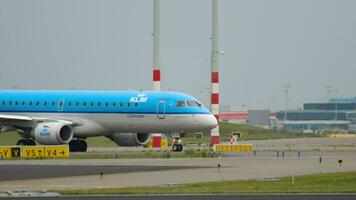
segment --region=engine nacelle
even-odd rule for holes
[[[65,123],[59,122],[47,122],[45,123],[39,123],[35,128],[32,133],[32,136],[38,143],[46,145],[53,145],[66,144],[70,142],[73,137],[73,131],[72,126]]]
[[[110,137],[109,137],[110,139],[120,146],[139,146],[147,144],[149,140],[150,136],[149,134],[145,133],[115,133]]]

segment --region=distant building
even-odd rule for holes
[[[248,112],[223,112],[219,114],[219,119],[223,121],[227,121],[233,123],[242,124],[247,123],[248,117]]]
[[[352,133],[356,133],[356,99],[348,98],[343,98],[339,99],[332,99],[327,103],[305,103],[303,106],[303,110],[288,110],[287,113],[284,111],[277,112],[276,115],[278,121],[276,126],[283,129],[287,131],[310,133],[321,132],[329,130],[342,131],[346,131]]]
[[[336,130],[345,132],[344,131],[348,130],[348,126],[350,125],[350,121],[344,120],[311,120],[303,121],[299,120],[297,121],[283,121],[283,128],[288,131],[296,132],[309,133],[313,133],[327,131],[336,131]]]
[[[328,102],[333,103],[356,103],[356,98],[333,98]]]
[[[220,113],[219,118],[223,121],[227,121],[232,123],[243,124],[247,124],[245,123],[256,125],[265,126],[269,126],[271,121],[275,121],[276,117],[276,113],[272,112],[269,111],[271,110],[250,110],[247,112],[228,112]]]
[[[269,126],[270,124],[270,110],[248,110],[248,124],[264,126]]]

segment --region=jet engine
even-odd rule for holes
[[[39,143],[45,145],[53,145],[66,144],[70,142],[73,137],[73,131],[72,126],[62,122],[49,122],[45,123],[39,123],[35,128],[32,133],[32,137]]]
[[[148,143],[150,137],[149,134],[145,133],[114,133],[113,135],[109,137],[110,139],[120,146],[139,146],[144,145]]]

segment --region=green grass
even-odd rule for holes
[[[283,131],[270,130],[262,128],[256,126],[241,124],[234,124],[226,122],[220,122],[220,141],[229,141],[230,135],[234,132],[241,132],[241,141],[248,140],[254,140],[275,139],[290,138],[313,137],[320,137],[319,135],[311,134],[292,133],[288,133]],[[193,144],[193,143],[197,144],[201,143],[202,144],[208,144],[210,141],[210,133],[204,133],[203,139],[195,139],[194,134],[189,132],[184,139],[184,144]]]
[[[141,158],[196,158],[209,158],[216,157],[219,155],[216,153],[209,149],[204,149],[199,151],[197,150],[188,150],[181,152],[171,152],[169,148],[165,151],[161,151],[155,152],[156,151],[130,152],[113,152],[93,153],[89,152],[85,153],[71,153],[70,155],[70,159],[113,159],[117,158],[121,159],[126,158],[134,159]]]
[[[288,132],[265,129],[260,127],[250,125],[234,124],[226,122],[221,122],[221,127],[220,131],[222,136],[226,138],[227,137],[229,137],[232,132],[241,132],[241,140],[256,140],[271,139],[290,138],[311,137],[317,137],[320,135],[310,134],[292,133]]]
[[[86,143],[87,142],[89,147],[117,147],[117,144],[113,142],[109,139],[106,137],[102,136],[100,137],[90,137],[86,139]]]
[[[312,175],[300,176],[295,177],[294,186],[292,183],[292,177],[284,177],[279,180],[273,181],[250,180],[248,181],[228,181],[190,184],[181,184],[174,186],[166,186],[138,187],[116,188],[95,189],[85,190],[77,190],[55,191],[65,195],[94,195],[99,194],[103,195],[108,194],[181,194],[239,194],[262,193],[339,193],[356,193],[356,172],[347,172],[345,173],[336,173]]]
[[[226,122],[220,122],[220,134],[221,136],[220,141],[229,141],[229,138],[232,132],[241,132],[241,140],[253,140],[272,139],[289,138],[312,137],[318,137],[318,135],[310,134],[288,133],[280,131],[270,130],[264,129],[259,127],[248,125],[233,124]],[[90,137],[86,139],[89,147],[115,147],[118,146],[109,139],[105,137]],[[210,132],[204,133],[204,134],[202,139],[195,139],[195,133],[187,133],[184,138],[183,141],[184,144],[210,144]],[[12,145],[16,144],[17,140],[20,138],[19,135],[13,132],[6,133],[0,133],[0,145]]]
[[[15,132],[7,132],[3,133],[0,133],[0,145],[16,145],[17,141],[20,139],[20,135]]]

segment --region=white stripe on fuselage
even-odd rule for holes
[[[163,119],[159,119],[157,114],[115,114],[81,113],[5,113],[7,114],[28,116],[45,118],[54,119],[73,120],[81,122],[83,125],[74,127],[74,136],[85,137],[107,135],[117,132],[124,133],[173,133],[183,131],[200,131],[207,130],[206,123],[210,123],[207,121],[211,114],[165,114]]]

